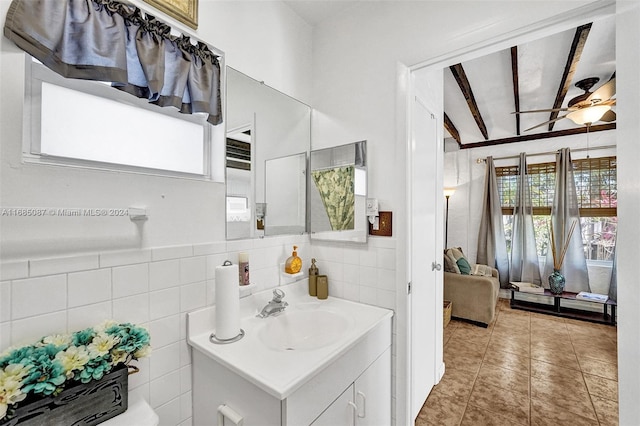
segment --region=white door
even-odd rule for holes
[[[410,346],[411,413],[414,420],[436,382],[436,352],[438,348],[437,341],[442,335],[436,331],[438,326],[442,328],[442,302],[437,289],[437,270],[432,270],[432,262],[441,262],[442,256],[437,256],[437,247],[442,244],[437,231],[443,227],[436,224],[440,217],[437,213],[438,206],[443,204],[437,200],[441,193],[441,185],[438,174],[439,173],[437,147],[443,146],[437,142],[437,119],[416,96],[412,106],[412,129],[410,155],[409,161],[410,165],[409,201],[411,218],[408,234],[409,251],[411,260],[410,329],[411,341]]]

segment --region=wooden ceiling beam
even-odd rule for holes
[[[481,133],[486,140],[488,140],[488,131],[479,110],[469,82],[463,68],[461,63],[450,66],[450,69],[460,88],[460,89],[466,100],[470,111]]]
[[[516,113],[520,111],[519,94],[519,76],[518,69],[517,46],[513,46],[511,49],[511,64],[512,72],[513,92],[515,109]],[[520,114],[514,114],[516,122],[516,134],[520,137]]]
[[[552,109],[561,108],[565,97],[571,85],[573,77],[580,59],[583,50],[592,25],[591,23],[580,26],[577,28],[571,46],[563,74]],[[551,112],[549,121],[556,119],[560,111]],[[552,132],[555,122],[549,124],[548,130]]]
[[[462,144],[461,149],[466,149],[513,143],[559,137],[586,133],[587,129],[585,125],[582,127],[558,131],[543,133],[533,134],[521,136],[474,143]],[[592,126],[589,129],[589,133],[612,130],[616,130],[616,123],[609,123],[607,124]]]
[[[445,128],[449,133],[456,141],[457,142],[459,147],[462,147],[462,144],[460,138],[459,132],[452,121],[450,119],[446,113],[444,113],[444,126]]]

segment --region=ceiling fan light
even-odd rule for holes
[[[595,105],[588,107],[579,109],[568,114],[567,113],[567,118],[571,119],[575,124],[581,125],[590,124],[598,121],[602,118],[605,113],[611,109],[611,106],[607,105]]]

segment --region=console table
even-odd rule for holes
[[[511,308],[575,319],[616,326],[616,302],[609,299],[606,303],[601,303],[576,299],[577,293],[565,292],[559,295],[554,294],[545,288],[544,293],[539,293],[521,292],[512,288],[510,304]],[[603,314],[599,313],[561,306],[561,299],[570,300],[576,300],[582,302],[593,303],[603,306]],[[517,294],[521,294],[553,298],[553,304],[540,303],[522,300],[516,298]],[[611,306],[611,313],[607,312]]]

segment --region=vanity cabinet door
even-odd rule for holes
[[[385,426],[391,424],[391,360],[390,347],[355,381],[354,392],[354,401],[356,407],[355,426]]]
[[[350,426],[354,424],[354,413],[355,407],[351,405],[354,398],[354,385],[351,385],[317,418],[313,422],[310,426]]]

